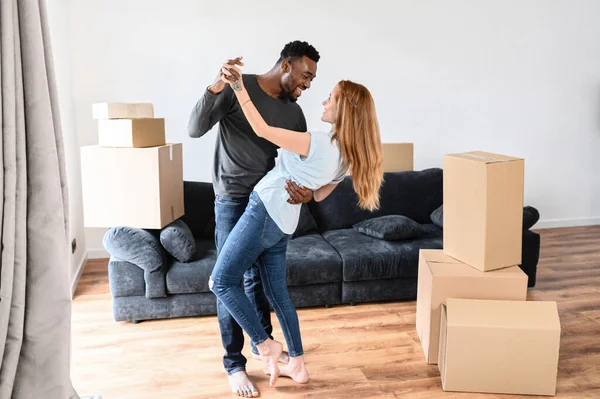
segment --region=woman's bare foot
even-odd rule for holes
[[[228,376],[230,384],[232,388],[232,392],[238,396],[250,398],[259,396],[259,392],[254,386],[247,375],[246,371],[243,370],[232,374]]]
[[[283,345],[279,342],[271,339],[267,339],[266,341],[256,346],[265,364],[265,370],[268,370],[268,375],[270,375],[270,386],[274,385],[280,373],[280,370],[278,366],[278,361],[283,351]]]
[[[289,363],[285,365],[280,367],[280,376],[287,377],[298,383],[304,383],[308,382],[309,378],[309,374],[305,365],[303,356],[296,357],[290,357]],[[268,367],[263,370],[265,374],[270,375]]]
[[[286,364],[288,363],[290,358],[288,353],[285,351],[283,351],[278,360],[280,364],[281,363]],[[262,356],[259,354],[252,353],[253,358],[257,359],[258,360],[263,360]]]

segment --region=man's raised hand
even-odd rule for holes
[[[227,83],[223,80],[223,69],[227,66],[244,66],[243,62],[241,61],[243,57],[237,57],[233,59],[228,59],[221,67],[213,83],[209,86],[208,90],[213,94],[217,94],[224,90]]]

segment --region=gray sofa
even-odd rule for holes
[[[297,307],[326,306],[367,302],[412,299],[416,298],[419,249],[442,249],[442,227],[432,223],[432,214],[441,217],[443,170],[436,168],[421,171],[394,173],[386,173],[381,193],[381,209],[373,213],[358,209],[351,178],[346,178],[326,200],[303,205],[299,225],[288,247],[287,260],[287,279],[291,298]],[[214,192],[210,183],[190,182],[184,182],[185,216],[181,219],[189,228],[195,242],[195,253],[191,261],[183,262],[174,258],[162,247],[159,239],[160,231],[138,231],[121,227],[110,229],[105,236],[104,245],[111,254],[109,262],[109,280],[113,303],[113,313],[115,321],[130,321],[217,314],[215,297],[208,287],[209,277],[216,260],[214,240]],[[387,215],[403,215],[418,223],[420,230],[418,236],[400,240],[383,240],[361,233],[353,226],[362,221],[375,219]],[[540,245],[540,236],[529,230],[539,217],[535,208],[527,207],[524,212],[523,247],[523,263],[521,267],[529,277],[529,287],[534,286]]]

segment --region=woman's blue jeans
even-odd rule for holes
[[[293,357],[303,355],[299,324],[296,310],[289,296],[286,279],[286,254],[289,235],[283,233],[269,215],[257,193],[252,192],[246,210],[228,237],[220,252],[215,266],[211,275],[210,288],[250,338],[255,345],[259,345],[269,338],[257,315],[255,308],[245,294],[241,284],[245,273],[255,261],[259,267],[263,288],[266,295],[275,311],[287,343],[289,354]]]

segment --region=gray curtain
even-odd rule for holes
[[[42,0],[0,0],[0,89],[2,138],[0,153],[2,192],[0,200],[1,257],[0,306],[0,399],[36,398],[63,399],[79,398],[70,382],[70,353],[71,301],[68,277],[68,214],[67,189],[62,136],[46,12],[46,3]]]

